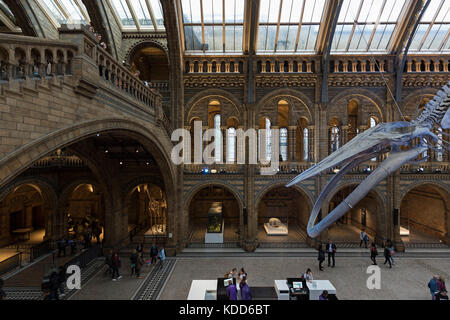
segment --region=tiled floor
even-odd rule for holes
[[[366,272],[370,262],[369,258],[340,258],[338,255],[335,268],[326,268],[323,272],[319,272],[316,258],[263,258],[259,257],[217,258],[177,258],[177,264],[162,293],[160,299],[187,299],[192,280],[214,279],[222,276],[227,271],[235,267],[239,268],[244,266],[249,275],[249,285],[257,287],[268,287],[273,286],[274,280],[298,276],[309,267],[312,271],[316,279],[329,279],[336,288],[339,299],[361,299],[366,300],[375,299],[386,300],[407,299],[426,300],[430,299],[427,284],[433,273],[437,273],[449,279],[450,273],[450,259],[439,259],[397,258],[397,266],[390,269],[382,264],[383,260],[379,258],[381,273],[381,290],[369,290],[366,286],[366,281],[369,276]]]

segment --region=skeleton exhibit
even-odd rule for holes
[[[320,162],[302,173],[292,180],[286,187],[290,187],[324,172],[334,169],[335,174],[330,180],[317,199],[311,213],[307,228],[308,235],[314,238],[344,215],[362,199],[379,183],[407,163],[418,163],[427,160],[427,149],[438,149],[448,151],[447,142],[437,137],[433,130],[439,127],[445,129],[450,127],[450,81],[436,95],[424,108],[421,114],[413,122],[402,121],[387,123],[381,123],[363,132]],[[360,183],[358,187],[333,210],[318,223],[315,223],[328,196],[335,191],[339,181],[343,178],[343,176],[359,165],[368,160],[382,154],[388,154],[387,158],[364,180]],[[420,144],[413,146],[413,142],[416,138],[420,138]],[[407,147],[407,150],[403,150],[399,147]]]

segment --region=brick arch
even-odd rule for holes
[[[370,91],[365,89],[357,88],[359,89],[349,89],[345,90],[334,97],[328,104],[331,108],[327,111],[333,111],[333,109],[338,108],[339,102],[343,100],[347,100],[347,102],[355,98],[361,98],[369,100],[375,107],[378,112],[377,118],[382,122],[386,121],[386,114],[382,113],[385,108],[385,102],[377,96],[377,95]],[[345,110],[340,110],[334,111],[339,113],[346,112],[343,114],[347,115],[347,103],[345,106]],[[327,113],[330,114],[329,118],[333,115],[329,112]]]
[[[8,195],[12,193],[17,188],[25,185],[29,185],[36,189],[40,194],[43,200],[43,209],[45,213],[45,239],[49,239],[54,238],[56,231],[53,226],[56,215],[57,208],[58,204],[58,198],[55,185],[49,180],[41,177],[22,177],[14,180],[0,188],[0,202],[6,199]]]
[[[409,94],[404,98],[403,97],[403,102],[400,106],[402,112],[404,116],[407,116],[412,118],[416,116],[416,111],[421,99],[426,98],[433,99],[438,91],[437,89],[431,88],[426,88],[422,89],[418,89],[413,92]]]
[[[279,182],[275,184],[272,184],[260,190],[257,194],[255,198],[255,208],[259,208],[258,207],[261,201],[267,193],[276,188],[283,187],[285,187],[289,182],[290,181],[285,181],[283,182]],[[292,188],[304,196],[305,196],[308,201],[308,205],[310,210],[312,210],[314,203],[314,198],[312,194],[309,190],[298,185],[295,185],[289,188]]]
[[[300,108],[304,108],[306,111],[306,117],[309,123],[312,124],[314,123],[313,103],[307,96],[300,92],[292,89],[279,89],[271,92],[262,97],[257,104],[255,114],[257,118],[255,120],[258,124],[259,119],[265,116],[269,116],[271,118],[276,117],[270,120],[275,124],[277,123],[277,118],[274,114],[279,115],[274,107],[275,103],[278,104],[278,101],[273,100],[286,100],[289,102],[293,100],[300,104]],[[290,117],[292,118],[290,122],[294,125],[301,116],[305,116],[305,114],[296,117],[292,117],[293,112],[297,113],[302,110],[294,110],[299,108],[295,105],[290,106]],[[272,103],[273,105],[266,107]]]

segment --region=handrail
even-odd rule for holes
[[[401,217],[401,221],[405,221],[412,222],[414,224],[418,225],[423,228],[428,229],[434,232],[436,232],[440,234],[443,234],[443,231],[439,230],[434,228],[421,223],[416,221],[416,220],[409,218]]]
[[[22,259],[22,252],[20,252],[16,254],[5,260],[0,262],[0,276],[13,270],[21,267]]]

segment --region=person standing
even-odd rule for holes
[[[233,281],[227,288],[226,290],[227,296],[229,300],[233,301],[237,300],[237,290],[236,286]]]
[[[137,275],[136,269],[136,265],[138,257],[137,251],[135,250],[133,250],[133,252],[131,256],[130,255],[131,271],[131,276],[132,276],[136,273]]]
[[[144,258],[144,247],[142,243],[139,243],[136,249],[137,253],[142,255],[142,258]]]
[[[141,269],[145,262],[142,256],[142,253],[137,253],[136,265],[135,269],[136,271],[136,275],[138,279],[139,279],[143,278],[140,276]]]
[[[378,251],[376,247],[376,245],[373,241],[371,244],[370,251],[370,257],[372,261],[372,262],[373,265],[377,265],[376,258],[377,254],[378,256]]]
[[[390,247],[389,249],[387,242],[384,247],[384,254],[385,260],[384,264],[389,263],[389,267],[392,268],[391,260]]]
[[[156,263],[157,259],[156,261],[158,254],[158,249],[156,243],[154,243],[150,250],[151,264]]]
[[[331,262],[332,259],[332,265],[331,267],[334,268],[335,266],[335,256],[337,249],[336,245],[335,245],[331,239],[330,238],[329,242],[326,247],[326,250],[328,254],[328,267],[330,267]]]
[[[392,263],[392,265],[396,266],[395,265],[395,261],[393,256],[395,255],[395,248],[392,242],[390,240],[389,242],[389,247],[390,255],[390,259]]]
[[[360,247],[362,247],[362,246],[363,241],[366,249],[368,244],[369,239],[368,235],[365,231],[364,229],[363,229],[360,234]]]
[[[165,260],[166,260],[165,249],[162,247],[161,247],[158,253],[158,254],[160,261],[160,268],[162,268]]]
[[[432,300],[434,300],[435,296],[438,291],[437,283],[439,278],[438,275],[433,275],[433,276],[429,282],[428,284],[428,288],[429,288]]]
[[[320,244],[318,251],[319,270],[322,271],[323,271],[323,268],[322,263],[324,262],[325,258],[325,252],[324,252],[322,244]]]
[[[309,267],[306,271],[306,272],[303,276],[306,281],[312,282],[313,280],[313,276],[312,272],[310,268]]]
[[[442,291],[446,290],[445,279],[443,276],[439,276],[439,278],[437,280],[437,291],[441,292]]]
[[[246,281],[246,277],[244,277],[240,283],[240,285],[239,283],[242,300],[252,300],[252,294],[251,289],[247,283]]]
[[[59,269],[59,288],[60,296],[62,297],[66,296],[65,295],[64,291],[67,277],[67,272],[65,267],[64,266],[60,266]]]
[[[66,249],[67,243],[65,239],[64,238],[62,239],[58,242],[58,255],[56,256],[61,257],[61,253],[63,253],[64,258],[66,255]]]
[[[58,291],[60,286],[59,279],[59,275],[57,271],[55,270],[53,270],[50,276],[50,300],[59,300],[59,298]]]
[[[114,281],[118,280],[122,278],[122,276],[120,276],[119,271],[121,264],[121,262],[117,252],[115,252],[112,257],[112,280]],[[115,277],[117,274],[117,278]]]

